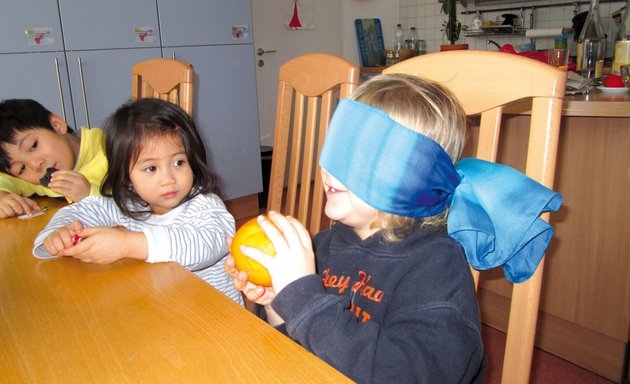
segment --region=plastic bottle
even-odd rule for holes
[[[598,0],[591,0],[589,11],[578,40],[577,55],[577,71],[582,77],[599,80],[603,75],[604,63],[606,51],[605,46],[605,37],[599,12],[599,5]]]
[[[401,24],[397,24],[397,25],[394,31],[395,42],[394,45],[394,50],[400,51],[399,50],[405,49],[404,42],[404,32]]]
[[[418,36],[417,31],[415,27],[411,27],[410,30],[407,41],[408,42],[407,47],[407,49],[409,49],[413,50],[415,56],[416,55],[418,54]]]
[[[615,42],[614,58],[612,72],[616,74],[620,74],[620,66],[623,65],[630,64],[630,0],[627,0],[625,11],[621,20],[619,33],[617,34]]]

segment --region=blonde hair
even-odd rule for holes
[[[376,76],[359,86],[352,94],[350,98],[385,111],[393,119],[402,125],[420,133],[436,141],[449,155],[454,163],[458,161],[464,146],[466,130],[466,115],[457,98],[446,88],[436,83],[417,76],[401,74],[390,74]],[[448,210],[436,216],[424,218],[414,218],[395,215],[379,211],[379,220],[374,224],[381,228],[382,233],[387,240],[395,242],[403,239],[414,230],[427,226],[441,228],[446,225]]]

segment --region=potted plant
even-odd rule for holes
[[[457,18],[457,2],[460,2],[465,8],[467,5],[467,0],[443,0],[441,12],[448,15],[448,19],[443,22],[443,29],[450,44],[445,44],[441,45],[441,51],[457,49],[468,49],[468,44],[455,44],[459,40],[460,32],[469,28],[465,25],[462,25]]]

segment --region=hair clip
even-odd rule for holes
[[[181,128],[179,125],[176,125],[173,129],[173,131],[177,133],[178,132],[182,129]]]

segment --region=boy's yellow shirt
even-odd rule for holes
[[[74,170],[82,174],[87,178],[91,185],[90,195],[96,196],[100,195],[100,186],[104,178],[108,168],[107,159],[105,153],[105,138],[104,131],[99,128],[81,128],[81,138],[79,155]],[[25,196],[30,196],[34,195],[54,197],[61,197],[62,195],[55,192],[48,188],[41,185],[32,184],[23,180],[8,174],[0,172],[0,190]]]

